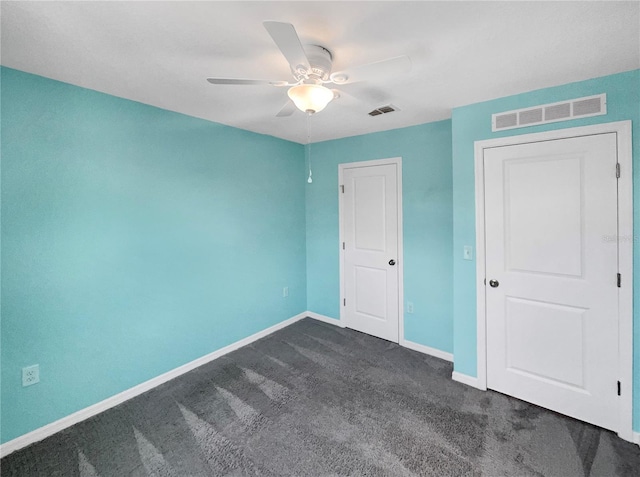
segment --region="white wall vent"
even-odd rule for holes
[[[606,115],[606,94],[600,94],[556,103],[552,103],[533,107],[493,114],[492,117],[492,132],[499,131],[574,119],[593,116]]]

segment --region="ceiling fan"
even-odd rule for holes
[[[278,81],[255,79],[215,78],[206,78],[209,83],[220,85],[268,85],[278,87],[289,87],[288,94],[290,101],[275,115],[279,117],[289,116],[295,112],[296,108],[309,114],[321,111],[334,99],[340,97],[340,90],[326,88],[325,84],[341,85],[396,75],[408,72],[411,67],[411,59],[405,55],[354,67],[342,71],[332,72],[332,53],[326,48],[319,45],[302,45],[293,24],[273,21],[264,21],[264,26],[290,65],[294,81]]]

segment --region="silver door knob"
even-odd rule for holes
[[[394,266],[396,263],[394,259],[389,260],[389,265]]]
[[[490,280],[489,283],[491,287],[496,288],[499,286],[499,282],[496,280]]]

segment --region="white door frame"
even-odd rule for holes
[[[397,168],[397,190],[398,224],[397,231],[398,254],[396,261],[398,272],[398,336],[400,345],[404,345],[404,313],[403,260],[403,250],[402,177],[402,157],[394,157],[396,158],[381,159],[338,164],[338,181],[339,185],[338,189],[339,201],[339,236],[340,268],[340,327],[346,327],[345,307],[343,305],[345,297],[344,262],[344,251],[342,247],[344,240],[344,227],[343,223],[344,215],[344,195],[342,191],[344,172],[347,169],[369,167],[374,166],[395,164]]]
[[[617,133],[617,150],[621,173],[618,183],[618,215],[619,271],[622,276],[621,286],[618,290],[619,304],[619,359],[618,378],[622,384],[622,393],[619,399],[619,424],[616,431],[622,439],[633,442],[632,416],[633,406],[632,394],[633,390],[633,245],[633,198],[632,149],[631,120],[608,123],[478,141],[474,143],[475,151],[476,259],[477,319],[477,375],[476,388],[487,390],[486,320],[485,251],[484,165],[484,149],[496,147],[608,133]]]

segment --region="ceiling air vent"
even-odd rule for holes
[[[533,107],[499,113],[492,115],[492,131],[497,131],[524,127],[599,115],[606,115],[606,94],[580,98],[556,103],[552,103]]]
[[[373,110],[367,114],[371,116],[376,116],[392,112],[397,111],[400,109],[392,105],[386,105]]]

